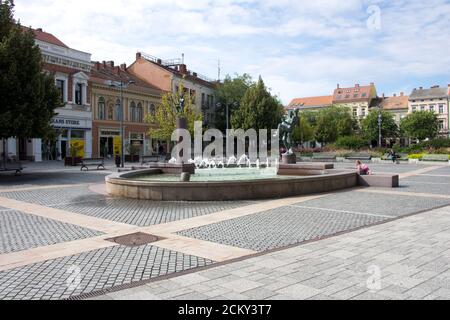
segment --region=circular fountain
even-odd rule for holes
[[[238,159],[234,157],[227,159],[196,159],[189,161],[191,165],[195,165],[195,172],[191,173],[189,181],[182,181],[180,173],[172,171],[170,166],[159,165],[153,168],[144,169],[122,173],[116,173],[106,177],[106,187],[109,195],[140,199],[167,201],[212,201],[262,199],[277,198],[332,191],[356,186],[358,182],[356,173],[342,172],[333,169],[333,164],[317,163],[306,163],[284,166],[276,160],[271,162],[268,160],[262,163],[258,160],[253,163],[244,155]]]

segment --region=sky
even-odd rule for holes
[[[273,94],[277,94],[285,105],[294,98],[321,95],[331,95],[337,84],[343,87],[374,82],[379,95],[403,92],[408,95],[414,88],[450,84],[450,0],[282,0],[46,0],[16,0],[15,16],[23,25],[42,29],[53,34],[72,48],[91,53],[93,61],[114,60],[116,64],[133,62],[138,50],[163,59],[180,58],[183,52],[189,69],[214,79],[218,79],[218,62],[220,58],[221,76],[248,73],[254,78],[261,76]]]

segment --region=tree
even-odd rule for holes
[[[293,133],[293,137],[294,141],[298,143],[302,143],[313,140],[314,138],[314,128],[310,121],[310,117],[305,112],[301,112],[299,115],[299,126],[294,129]]]
[[[378,125],[379,111],[371,111],[365,119],[362,120],[361,125],[363,136],[367,139],[371,141],[378,141],[379,137],[379,123]],[[395,138],[399,136],[399,129],[391,112],[385,110],[381,110],[381,117],[382,121],[381,126],[381,134],[384,139],[389,138]]]
[[[245,94],[238,109],[234,113],[231,118],[231,124],[234,129],[242,129],[247,130],[252,128],[256,130],[265,129],[269,130],[277,128],[284,114],[284,110],[279,100],[268,91],[261,77],[260,77],[257,83],[251,85],[245,93]]]
[[[156,109],[155,114],[149,114],[146,119],[147,123],[151,124],[149,131],[150,136],[163,140],[170,141],[172,134],[176,128],[176,121],[177,117],[182,116],[186,118],[187,122],[187,129],[191,134],[192,137],[194,133],[194,121],[202,121],[202,115],[196,108],[193,98],[185,100],[184,107],[184,111],[178,113],[177,108],[180,103],[180,99],[185,96],[184,93],[185,90],[183,85],[180,85],[177,93],[168,92],[164,94],[160,105]]]
[[[347,107],[339,106],[331,106],[331,107],[320,110],[317,115],[314,135],[316,140],[321,143],[332,143],[336,141],[338,137],[352,135],[354,126],[354,121]]]
[[[43,64],[40,49],[35,43],[33,34],[31,30],[25,31],[13,18],[14,3],[10,0],[0,0],[0,139],[4,140],[10,137],[23,138],[43,138],[49,135],[53,130],[50,124],[55,114],[54,110],[61,105],[60,97],[52,76],[42,71]]]
[[[433,139],[438,135],[439,131],[439,121],[436,114],[434,112],[424,111],[416,111],[406,116],[401,122],[401,131],[405,134],[410,138],[421,140],[428,139],[426,138]]]
[[[230,122],[231,117],[236,109],[239,108],[241,101],[245,94],[248,89],[254,83],[250,75],[246,74],[240,75],[236,74],[234,78],[231,78],[228,74],[222,84],[218,87],[217,94],[217,101],[219,105],[216,111],[216,127],[220,130],[225,131],[226,125],[226,108],[228,104],[229,120]]]

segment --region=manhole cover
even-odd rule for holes
[[[152,243],[163,239],[156,236],[144,233],[138,232],[139,233],[135,233],[117,237],[108,239],[105,240],[110,241],[119,244],[132,247],[136,246],[140,246],[146,244]]]

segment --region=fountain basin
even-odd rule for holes
[[[180,177],[166,174],[160,169],[147,169],[123,173],[116,173],[106,177],[106,188],[109,195],[138,199],[165,201],[210,201],[243,200],[278,198],[326,192],[355,187],[358,183],[358,177],[356,173],[342,172],[335,170],[329,170],[322,174],[303,176],[279,176],[269,173],[265,177],[263,172],[259,177],[245,176],[245,169],[240,169],[243,173],[239,178],[216,178],[211,180],[197,181],[194,174],[190,182],[180,182]]]

